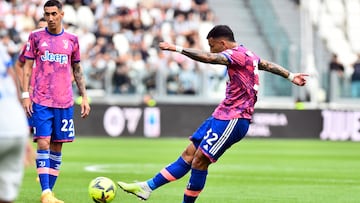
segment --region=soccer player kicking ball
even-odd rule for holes
[[[87,98],[84,78],[82,68],[80,65],[80,54],[78,37],[64,30],[62,23],[64,12],[62,9],[62,4],[57,0],[48,0],[44,5],[44,17],[47,22],[47,27],[32,32],[29,37],[24,55],[26,59],[24,67],[22,102],[27,115],[31,117],[34,130],[34,139],[37,143],[36,165],[42,191],[41,198],[41,203],[64,203],[55,197],[53,193],[54,186],[60,171],[60,166],[62,162],[62,144],[68,142],[72,142],[75,137],[73,114],[73,107],[74,103],[72,87],[72,81],[74,77],[81,97],[82,95],[81,112],[81,117],[86,118],[90,112],[90,108]],[[36,74],[34,74],[32,95],[31,100],[29,90],[30,82],[34,60],[36,63]]]
[[[247,133],[254,110],[254,106],[256,102],[259,82],[258,70],[264,70],[282,76],[297,85],[302,86],[306,85],[306,78],[307,74],[301,73],[292,73],[279,65],[265,60],[261,60],[257,55],[243,46],[236,44],[232,30],[227,25],[217,25],[208,33],[207,38],[211,53],[206,52],[194,49],[180,47],[166,42],[162,42],[158,45],[162,50],[175,51],[187,56],[194,60],[206,63],[226,65],[229,78],[226,89],[226,97],[217,107],[210,117],[206,119],[190,138],[191,143],[187,146],[179,158],[174,162],[164,168],[152,178],[144,182],[134,183],[130,183],[118,182],[119,187],[125,191],[133,194],[143,200],[147,200],[152,191],[167,183],[181,178],[191,170],[191,175],[184,193],[183,199],[183,203],[194,203],[201,192],[205,185],[209,165],[216,162],[223,154],[230,147],[241,140]]]

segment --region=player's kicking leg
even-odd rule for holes
[[[119,187],[126,192],[133,194],[143,200],[147,200],[149,197],[152,191],[167,183],[178,180],[186,174],[187,174],[191,167],[189,163],[188,163],[180,156],[176,161],[164,168],[157,174],[152,178],[145,182],[141,182],[128,184],[123,182],[118,182]],[[189,145],[188,149],[189,148],[191,152],[192,155],[194,150],[195,152],[195,148],[193,145]],[[188,150],[185,150],[184,154],[189,154]]]

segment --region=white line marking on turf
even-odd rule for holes
[[[149,173],[154,173],[158,171],[163,168],[166,164],[142,164],[125,163],[121,164],[98,164],[85,166],[84,169],[86,171],[96,173],[115,173],[124,174],[128,173],[137,174],[144,174],[145,171]],[[249,171],[249,168],[244,166],[237,165],[223,164],[222,166],[214,167],[212,170],[212,177],[219,177],[224,178],[239,179],[240,181],[244,179],[260,180],[262,181],[267,180],[269,181],[274,179],[279,180],[279,177],[263,176],[257,177],[245,175],[244,174],[239,176],[235,175],[224,174],[225,171],[229,171],[238,170],[239,173],[244,172],[253,171],[251,172],[263,170],[274,171],[272,167],[263,168],[258,170],[254,170],[253,166]],[[351,179],[347,178],[329,178],[325,177],[321,178],[317,177],[311,177],[307,178],[301,177],[294,177],[284,176],[280,179],[283,181],[296,181],[300,180],[304,182],[319,183],[344,183],[351,184],[358,183],[358,180]],[[291,168],[289,169],[284,169],[283,172],[292,172]],[[315,169],[305,170],[309,172],[319,171]]]
[[[148,171],[155,171],[159,170],[163,168],[164,164],[129,164],[123,163],[125,164],[103,164],[89,165],[84,167],[84,170],[90,172],[99,172],[103,173],[107,172],[116,173],[127,173],[132,172],[130,173],[140,174],[144,172],[145,170]]]

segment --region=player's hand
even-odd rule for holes
[[[163,50],[176,51],[176,46],[167,42],[160,42],[159,44],[159,48]]]
[[[88,117],[90,113],[90,111],[91,109],[88,101],[86,97],[85,99],[83,96],[82,101],[80,107],[81,105],[81,117],[84,118]]]
[[[27,116],[30,117],[32,116],[33,111],[32,107],[32,103],[30,99],[31,98],[23,98],[22,100],[22,104]]]
[[[307,76],[308,78],[309,74],[303,73],[295,73],[294,76],[294,78],[292,82],[293,83],[299,86],[303,86],[305,85],[307,81]]]

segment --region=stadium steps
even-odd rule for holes
[[[268,45],[264,38],[261,34],[259,27],[248,6],[246,0],[225,0],[221,1],[215,0],[209,0],[209,6],[214,12],[217,18],[216,24],[227,24],[233,29],[235,36],[236,41],[241,44],[253,51],[262,58],[272,60],[272,56]]]
[[[296,5],[293,1],[287,0],[269,0],[277,17],[278,21],[283,28],[284,30],[287,34],[291,42],[295,45],[299,47],[300,45],[300,13],[298,5]]]

